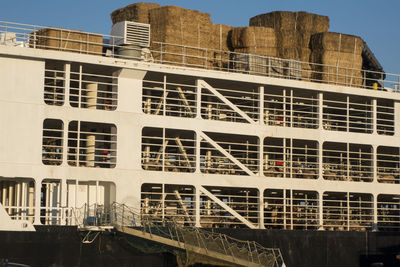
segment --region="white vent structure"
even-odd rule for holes
[[[136,22],[128,21],[123,21],[117,23],[112,26],[111,33],[112,39],[111,37],[112,44],[117,45],[137,45],[141,47],[150,47],[150,24],[145,24]]]

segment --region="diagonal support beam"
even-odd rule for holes
[[[240,221],[247,226],[252,229],[256,229],[257,227],[242,216],[234,210],[227,205],[222,201],[202,186],[199,186],[199,190],[212,200],[219,205],[224,209],[231,214]]]
[[[256,175],[243,164],[218,144],[208,136],[208,135],[201,131],[200,134],[200,136],[208,142],[215,148],[234,163],[238,166],[249,175],[252,176]]]
[[[200,88],[206,88],[228,106],[240,115],[250,123],[255,125],[255,121],[251,118],[244,112],[229,100],[215,89],[203,80],[199,80]]]

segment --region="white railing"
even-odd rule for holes
[[[217,50],[158,42],[152,42],[150,51],[144,52],[140,49],[124,47],[113,44],[114,37],[108,35],[80,32],[63,29],[0,21],[0,44],[15,46],[66,51],[104,56],[150,61],[158,63],[232,72],[237,72],[265,76],[325,83],[338,85],[349,86],[395,92],[400,92],[400,75],[374,71],[337,67],[294,60]],[[50,30],[53,34],[43,33]],[[321,68],[328,72],[320,72]],[[124,55],[120,55],[122,50]]]

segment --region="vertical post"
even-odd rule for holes
[[[318,129],[323,129],[323,93],[318,93],[318,118],[319,120],[318,125]]]
[[[259,203],[258,207],[259,219],[259,229],[265,229],[264,220],[264,198],[262,189],[259,188],[258,193]]]
[[[378,194],[374,193],[372,196],[373,206],[373,225],[372,230],[375,230],[377,228],[378,220]]]
[[[347,154],[346,161],[347,159],[346,164],[347,166],[346,175],[347,176],[346,179],[348,182],[350,178],[350,144],[348,143],[346,143]]]
[[[287,213],[287,206],[286,191],[288,190],[284,189],[282,190],[283,194],[283,210],[284,228],[286,231],[287,227],[287,219],[286,221]]]
[[[1,183],[3,184],[2,191],[2,205],[6,206],[7,205],[6,200],[7,202],[7,192],[8,182],[4,181]]]
[[[293,138],[290,138],[289,141],[290,147],[289,152],[290,150],[289,154],[290,152],[289,161],[289,177],[292,178],[293,178]]]
[[[283,127],[290,127],[290,122],[287,122],[286,105],[287,100],[286,97],[286,89],[284,89],[283,91],[282,106],[283,104]],[[274,120],[276,123],[276,113],[274,116]]]
[[[78,95],[78,107],[80,108],[84,107],[81,105],[82,91],[82,73],[83,69],[81,68],[83,68],[81,64],[79,66],[79,78]]]
[[[27,211],[26,207],[27,207],[28,187],[28,183],[23,181],[22,184],[22,193],[21,202],[21,206],[24,212],[21,210],[21,214],[24,213],[26,215],[22,216],[21,215],[21,219],[27,220],[26,219]]]
[[[196,118],[199,119],[201,118],[201,95],[202,87],[201,80],[196,80],[196,91],[197,89],[196,96]]]
[[[86,154],[85,152],[86,157],[85,159],[87,168],[88,167],[95,167],[95,157],[96,147],[95,149],[96,141],[96,137],[93,133],[93,135],[87,135],[86,140]]]
[[[9,190],[8,196],[9,202],[8,204],[10,208],[9,209],[9,213],[10,215],[14,215],[14,210],[13,206],[15,205],[14,202],[14,196],[15,198],[14,192],[15,186],[15,182],[9,182],[9,186],[8,190]]]
[[[264,86],[260,86],[259,89],[259,123],[260,125],[264,125],[265,124],[264,115]]]
[[[166,145],[167,145],[166,141],[165,128],[163,128],[162,142],[163,147],[162,152],[162,171],[165,171],[165,161],[166,163],[165,155]]]
[[[350,104],[349,102],[350,100],[348,95],[346,98],[346,132],[349,132],[349,122],[350,110],[350,106],[349,108]]]
[[[165,185],[163,182],[162,187],[161,201],[162,215],[162,222],[164,226],[165,220],[165,202],[166,196],[165,189]]]
[[[377,171],[378,166],[377,162],[378,160],[378,156],[377,158],[378,152],[378,146],[375,144],[373,144],[372,147],[372,153],[373,169],[373,183],[377,183],[378,173],[378,169]]]
[[[86,85],[86,107],[89,109],[96,109],[97,107],[97,99],[98,87],[98,83],[91,83]]]
[[[320,139],[318,142],[318,162],[319,166],[318,171],[318,179],[322,180],[323,178],[324,167],[323,164],[323,140]]]
[[[17,209],[16,208],[17,219],[21,219],[20,214],[21,216],[21,182],[17,181],[19,182],[16,182],[15,190],[16,194],[16,201],[15,205]]]
[[[200,195],[201,193],[197,185],[195,188],[196,192],[195,190],[195,227],[201,227],[200,214]]]
[[[166,116],[166,108],[167,94],[167,90],[166,86],[167,82],[167,77],[165,74],[163,77],[163,112],[163,116]]]
[[[35,202],[35,182],[29,182],[27,183],[28,189],[28,219],[32,224],[35,220],[36,223],[36,219],[34,218],[35,214],[35,206],[34,208]],[[39,200],[40,198],[40,192],[39,194]],[[39,201],[39,207],[40,205],[40,199]],[[36,197],[37,199],[37,196]],[[40,220],[39,221],[40,223]]]
[[[283,164],[282,163],[283,173],[283,178],[287,178],[287,167],[286,169],[288,162],[287,164],[287,159],[286,142],[287,139],[286,138],[282,138],[283,146],[283,160],[282,158]]]
[[[259,171],[258,175],[262,177],[264,176],[264,142],[264,138],[263,136],[259,136],[258,141],[258,145],[259,151],[258,155],[259,163]]]
[[[290,117],[291,127],[294,127],[293,109],[293,90],[290,90]]]
[[[324,226],[323,213],[323,197],[324,191],[320,191],[319,190],[318,195],[319,201],[318,199],[319,205],[318,203],[319,210],[318,208],[319,214],[319,226],[320,224],[319,230],[324,230],[323,224]]]
[[[294,190],[290,189],[290,203],[289,201],[290,205],[290,229],[293,230],[293,191]]]
[[[200,162],[201,154],[201,138],[202,138],[199,132],[200,131],[196,131],[196,167],[195,172],[197,173],[201,173],[201,166]]]
[[[67,102],[68,104],[69,99],[70,91],[70,79],[71,69],[71,65],[70,63],[66,63],[64,66],[64,82],[65,80],[64,89],[64,100],[65,102],[64,104],[65,106]]]
[[[372,132],[373,134],[377,134],[377,99],[373,99],[372,102]]]
[[[67,183],[65,178],[63,178],[60,182],[60,191],[59,189],[60,195],[60,206],[62,214],[61,215],[61,225],[66,225],[68,220],[68,216],[65,215],[71,215],[68,213],[68,209],[63,210],[65,209],[63,208],[67,208],[67,192],[68,194],[67,187]],[[65,217],[65,221],[64,219]]]
[[[34,224],[37,225],[41,225],[40,215],[40,211],[41,193],[41,187],[42,179],[35,179],[34,188]]]
[[[347,211],[346,218],[347,227],[346,227],[349,232],[350,224],[350,192],[347,192],[347,200],[346,198],[347,202]]]

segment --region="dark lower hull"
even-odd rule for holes
[[[37,232],[0,232],[0,259],[5,258],[12,262],[24,263],[33,266],[94,266],[98,267],[105,266],[161,266],[168,267],[177,265],[174,255],[167,253],[146,254],[131,246],[124,237],[114,233],[106,233],[99,235],[92,244],[82,244],[80,234],[75,227],[43,227],[37,227]],[[242,240],[256,241],[266,247],[280,248],[287,267],[315,267],[394,266],[400,266],[400,260],[395,258],[400,252],[400,233],[394,232],[345,232],[311,231],[256,230],[244,229],[214,229],[214,230]]]

